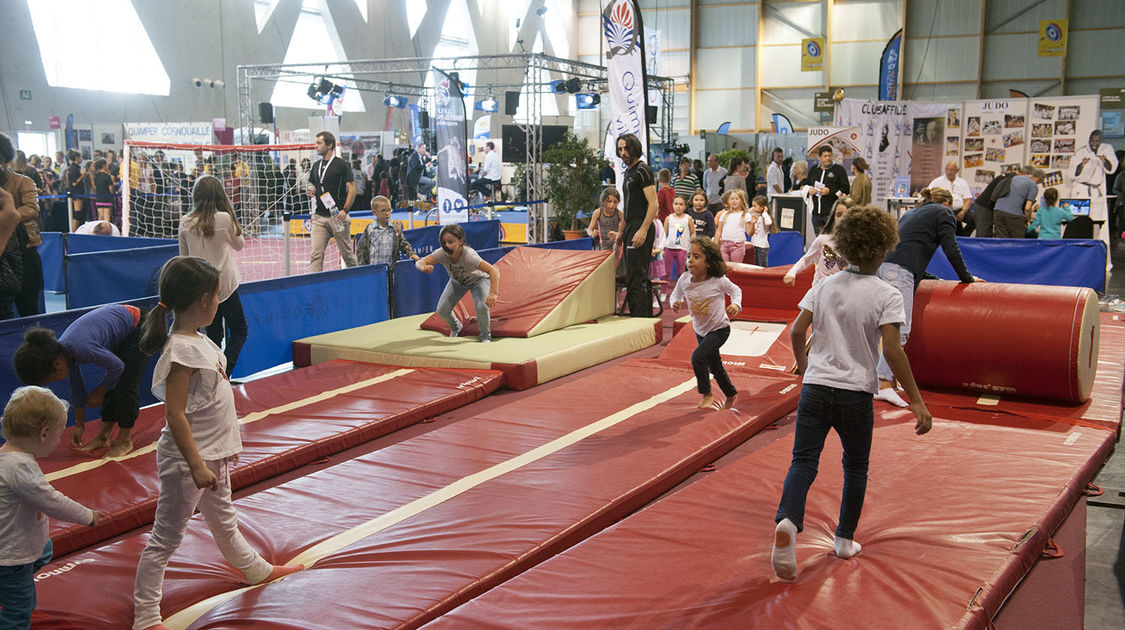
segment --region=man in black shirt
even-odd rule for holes
[[[344,160],[335,156],[336,139],[332,133],[323,131],[317,134],[315,144],[320,159],[312,167],[306,194],[315,200],[315,211],[310,218],[313,249],[310,262],[310,272],[322,272],[324,254],[328,241],[334,237],[338,250],[348,268],[357,265],[350,235],[350,220],[348,213],[357,196],[351,170]]]
[[[64,191],[77,195],[84,192],[81,188],[80,181],[82,176],[81,155],[77,150],[69,150],[66,155],[68,164],[63,172],[63,180],[62,187]],[[84,204],[85,199],[73,199],[72,203],[73,209],[73,219],[70,227],[71,231],[86,222],[87,214]]]
[[[626,301],[630,315],[636,317],[651,317],[653,309],[649,270],[655,236],[653,222],[658,212],[658,204],[654,175],[648,164],[639,159],[643,151],[639,140],[634,134],[625,134],[617,138],[617,154],[627,166],[623,183],[624,229],[619,238],[625,245],[624,258],[626,281]]]
[[[818,151],[819,164],[810,168],[808,175],[803,184],[812,187],[810,194],[812,201],[812,222],[816,235],[820,234],[829,216],[834,210],[837,198],[850,193],[850,184],[847,174],[842,165],[833,163],[833,149],[827,145],[822,145]]]
[[[424,176],[425,166],[431,160],[424,142],[418,142],[414,151],[410,154],[407,160],[406,177],[405,185],[406,201],[411,203],[416,202],[420,186],[423,194],[428,194],[434,185],[434,181]]]

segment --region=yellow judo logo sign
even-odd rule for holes
[[[807,38],[802,40],[801,67],[801,72],[814,71],[821,71],[824,69],[825,47],[825,38],[822,37],[818,38]]]
[[[1046,20],[1040,22],[1038,42],[1038,57],[1065,57],[1067,48],[1067,38],[1068,20]]]

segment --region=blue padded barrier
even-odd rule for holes
[[[804,241],[800,233],[793,231],[783,231],[776,234],[769,234],[768,239],[770,244],[769,267],[793,264],[798,261],[803,254]]]
[[[573,239],[525,245],[527,247],[531,247],[568,250],[583,250],[585,251],[593,249],[593,239],[588,237],[584,237],[577,239]]]
[[[44,290],[60,293],[65,291],[64,258],[65,254],[65,234],[58,232],[41,232],[42,242],[38,249],[43,264]]]
[[[6,405],[12,391],[23,385],[16,375],[11,357],[22,343],[24,334],[29,327],[38,326],[51,329],[57,337],[75,320],[94,308],[84,308],[8,320],[0,322],[0,356],[10,357],[5,361],[0,362],[0,406]],[[140,385],[141,406],[155,403],[156,399],[151,393],[151,381],[155,360],[150,359]],[[104,370],[91,365],[81,367],[84,381],[91,390],[104,378]],[[65,379],[47,386],[62,399],[69,400],[69,383]],[[126,302],[148,311],[155,305],[156,298],[147,298]],[[87,409],[86,417],[88,421],[100,418],[100,408]],[[73,420],[73,410],[68,417]]]
[[[66,238],[66,253],[71,255],[83,253],[142,248],[146,247],[161,246],[178,243],[177,239],[170,239],[139,237],[112,236],[89,234],[79,234],[69,233]]]
[[[160,267],[179,252],[179,246],[174,241],[173,244],[153,247],[74,254],[67,254],[65,268],[68,309],[122,301],[156,294]],[[73,237],[67,239],[68,247]]]
[[[377,264],[242,284],[238,289],[248,324],[248,338],[237,363],[234,377],[245,376],[292,360],[292,341],[306,337],[375,323],[389,318],[387,265]],[[420,274],[409,264],[397,265]]]
[[[958,237],[957,240],[968,270],[974,275],[990,282],[1088,287],[1100,293],[1105,291],[1107,248],[1100,240],[1074,239],[1007,239]],[[928,272],[942,279],[956,280],[957,277],[943,251],[939,247],[927,269]]]
[[[478,251],[499,247],[500,220],[495,220],[471,221],[460,224],[466,233],[466,244]],[[423,257],[431,253],[440,246],[439,235],[442,226],[435,225],[411,230],[404,230],[403,234],[410,243],[416,254]]]

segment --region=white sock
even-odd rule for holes
[[[775,574],[781,579],[790,581],[796,579],[797,565],[795,549],[795,540],[797,533],[797,527],[787,518],[779,522],[775,529],[775,539],[771,557],[772,564]]]
[[[837,536],[834,541],[835,554],[839,557],[844,559],[853,557],[861,551],[861,544],[851,539],[844,538]]]
[[[877,400],[882,400],[899,407],[908,407],[909,403],[899,396],[895,389],[889,387],[880,389],[878,393],[873,398]]]

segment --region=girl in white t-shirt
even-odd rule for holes
[[[836,248],[833,232],[835,226],[855,204],[850,197],[845,196],[838,200],[834,209],[834,213],[829,217],[820,235],[815,238],[808,250],[791,268],[785,275],[783,279],[784,283],[790,285],[794,283],[796,275],[811,265],[815,265],[814,277],[812,284],[814,286],[834,274],[847,268],[849,263],[845,258]]]
[[[687,202],[685,196],[676,196],[673,200],[673,213],[666,217],[664,229],[666,235],[664,251],[665,274],[670,281],[675,282],[685,271],[686,256],[690,241],[696,235],[694,219],[686,214]]]
[[[758,195],[753,198],[748,231],[751,243],[754,247],[755,265],[768,268],[769,242],[768,238],[773,222],[768,210],[768,198],[763,195]]]
[[[737,393],[722,364],[720,349],[730,335],[730,317],[741,311],[741,289],[726,277],[728,268],[723,259],[718,245],[708,237],[698,236],[691,239],[687,263],[688,273],[681,275],[670,297],[672,309],[676,312],[686,301],[692,318],[692,324],[698,340],[698,347],[692,354],[691,361],[697,380],[697,389],[703,397],[697,407],[704,410],[714,403],[708,371],[712,374],[725,396],[722,408],[729,409],[733,407]],[[730,295],[731,305],[725,305],[725,295]]]
[[[724,261],[742,263],[745,256],[746,233],[750,228],[749,205],[746,193],[740,189],[735,189],[726,192],[723,197],[725,208],[716,218],[716,231],[720,241],[721,256]]]
[[[241,444],[232,388],[227,377],[225,359],[219,348],[197,330],[213,320],[219,303],[220,271],[199,257],[176,257],[167,262],[160,272],[159,302],[145,321],[140,347],[147,353],[163,349],[153,374],[153,394],[165,402],[166,424],[156,445],[160,490],[152,532],[139,560],[134,591],[134,630],[162,629],[160,609],[164,571],[172,554],[179,546],[196,507],[202,512],[221,552],[227,561],[242,571],[250,585],[271,581],[303,569],[303,565],[271,565],[247,543],[239,531],[235,511],[231,501],[230,468],[236,463]],[[166,315],[170,310],[174,315],[170,334],[166,326]]]
[[[192,194],[193,202],[191,211],[181,219],[179,234],[179,252],[181,256],[197,256],[203,258],[220,270],[220,301],[215,319],[207,325],[207,335],[217,346],[226,341],[224,352],[228,376],[232,373],[248,334],[248,327],[238,292],[240,277],[233,251],[241,251],[244,246],[243,234],[221,180],[205,174],[196,181]]]

